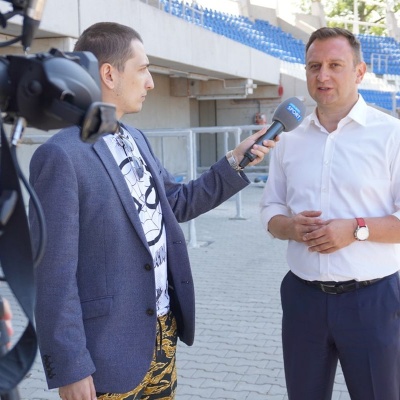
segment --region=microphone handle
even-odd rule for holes
[[[255,143],[255,144],[260,145],[262,145],[263,141],[266,140],[272,140],[284,130],[284,127],[282,123],[278,121],[274,121],[268,129],[266,133],[261,136]],[[246,166],[256,158],[256,156],[250,152],[251,147],[250,149],[248,149],[244,155],[244,157],[239,164],[240,167],[243,168]]]

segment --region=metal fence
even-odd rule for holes
[[[163,164],[165,159],[163,141],[167,138],[174,137],[185,137],[187,141],[187,152],[186,156],[187,160],[187,168],[186,175],[189,180],[195,179],[201,170],[198,165],[197,156],[197,136],[204,133],[219,135],[223,135],[223,155],[229,151],[229,140],[232,136],[235,148],[245,137],[269,125],[245,125],[247,126],[199,127],[179,130],[145,130],[143,131],[148,138],[152,138],[161,141],[161,154],[157,154]],[[191,247],[198,247],[195,225],[195,219],[188,222],[189,227],[188,238],[188,245]],[[232,218],[237,219],[243,219],[242,196],[241,191],[235,195],[236,207],[236,215]],[[256,171],[256,167],[248,167],[249,171]],[[267,166],[269,161],[269,157],[267,157]],[[266,166],[262,167],[267,170]]]
[[[245,125],[247,126],[202,127],[198,127],[187,129],[156,129],[142,130],[148,139],[156,143],[153,149],[156,155],[164,166],[168,151],[165,145],[165,140],[173,138],[182,138],[186,141],[185,152],[173,156],[185,158],[185,171],[183,171],[186,182],[197,178],[204,168],[208,168],[210,166],[199,168],[197,159],[198,149],[197,140],[199,135],[205,133],[212,134],[223,137],[222,146],[223,154],[226,154],[230,148],[236,147],[244,138],[261,129],[263,125]],[[27,145],[39,145],[45,142],[49,137],[49,135],[35,135],[29,134],[22,140],[22,144]],[[192,220],[187,223],[188,229],[188,247],[199,247],[197,240],[195,224],[195,220]],[[242,207],[242,196],[240,192],[235,195],[236,209],[236,215],[231,218],[235,219],[244,219]],[[262,170],[267,172],[269,158],[267,157],[266,163],[260,167],[246,167],[246,171],[253,172]]]

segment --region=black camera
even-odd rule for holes
[[[115,131],[117,126],[115,114],[115,106],[101,102],[101,93],[97,58],[90,52],[80,52],[64,53],[56,49],[52,49],[47,53],[43,53],[27,56],[12,55],[0,57],[0,110],[5,113],[4,122],[14,124],[19,117],[24,117],[27,125],[43,130],[58,129],[72,125],[82,126],[81,135],[82,140],[93,142],[102,134]]]

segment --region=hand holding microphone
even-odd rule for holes
[[[272,118],[273,122],[266,132],[254,143],[261,146],[265,140],[273,140],[278,135],[284,131],[287,132],[296,128],[303,121],[306,111],[306,107],[300,99],[296,97],[292,97],[281,103],[276,110]],[[242,169],[256,158],[256,156],[250,152],[252,145],[246,152],[239,165]]]

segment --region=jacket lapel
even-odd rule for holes
[[[149,169],[155,183],[159,198],[163,199],[162,195],[165,191],[164,184],[161,178],[162,173],[159,169],[158,165],[155,161],[154,156],[151,152],[148,144],[143,136],[144,134],[136,130],[128,129],[130,128],[125,127],[130,133],[134,139],[139,149],[141,154]],[[164,208],[163,211],[164,214]]]
[[[156,190],[157,190],[161,205],[164,223],[166,229],[167,239],[168,237],[168,229],[167,227],[176,222],[176,218],[166,196],[165,192],[165,188],[164,184],[162,171],[159,170],[159,166],[155,161],[154,157],[149,148],[149,146],[143,136],[144,135],[136,130],[133,131],[127,128],[131,134],[140,150],[141,154],[147,165],[152,175]]]
[[[116,192],[119,197],[128,217],[140,238],[146,247],[148,248],[146,239],[137,210],[124,178],[113,156],[104,140],[100,139],[94,143],[93,148],[101,160],[115,188]]]

